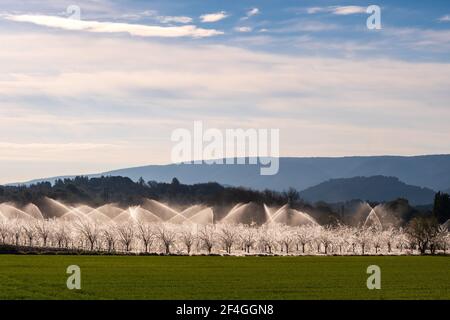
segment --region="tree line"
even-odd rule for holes
[[[20,205],[31,203],[39,204],[45,196],[69,204],[84,204],[95,207],[110,203],[115,203],[120,206],[127,207],[142,204],[143,199],[148,198],[187,206],[200,203],[217,208],[228,206],[232,204],[253,202],[261,205],[280,206],[289,203],[292,207],[310,214],[322,225],[332,225],[342,222],[351,224],[349,220],[354,214],[354,205],[362,201],[354,201],[337,204],[329,204],[322,202],[311,204],[302,200],[298,192],[291,188],[283,192],[279,192],[270,190],[258,191],[240,187],[223,186],[214,182],[190,185],[182,184],[176,177],[169,183],[150,181],[146,182],[142,178],[135,182],[126,177],[112,176],[105,176],[90,178],[83,176],[78,176],[71,179],[57,179],[53,185],[49,182],[42,182],[30,185],[8,186],[0,186],[0,203],[7,202],[13,202]],[[399,212],[399,219],[405,223],[416,217],[434,217],[438,223],[443,224],[450,218],[450,198],[448,194],[438,192],[435,197],[433,208],[415,208],[410,206],[407,200],[399,199],[386,203],[385,206],[393,213]],[[376,207],[377,203],[371,203],[372,207]]]

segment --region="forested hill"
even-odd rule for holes
[[[433,203],[435,192],[430,189],[405,184],[394,177],[375,176],[371,177],[356,177],[344,179],[333,179],[302,191],[300,194],[303,199],[313,202],[320,201],[324,201],[330,203],[338,203],[357,199],[378,202],[382,202],[391,201],[400,198],[408,199],[411,204],[418,205],[424,205]]]
[[[215,182],[190,185],[181,184],[175,177],[171,183],[160,183],[152,181],[146,182],[142,179],[137,182],[132,181],[129,177],[115,177],[101,177],[97,178],[79,177],[56,180],[54,184],[47,182],[42,182],[28,186],[0,186],[0,202],[13,202],[22,204],[39,202],[44,197],[60,200],[68,204],[85,204],[93,206],[98,206],[108,203],[116,203],[124,206],[139,205],[143,198],[149,198],[182,204],[200,203],[216,205],[251,201],[270,204],[284,204],[288,201],[289,193],[267,191],[255,191],[243,188],[225,187]],[[298,197],[297,193],[293,192],[294,196]]]

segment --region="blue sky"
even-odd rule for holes
[[[450,131],[447,119],[450,115],[450,2],[444,1],[377,1],[216,1],[204,0],[164,1],[125,1],[103,0],[63,1],[3,0],[0,6],[0,130],[0,183],[54,175],[88,173],[130,166],[170,162],[170,132],[179,127],[191,128],[194,120],[203,120],[209,128],[280,128],[282,156],[330,156],[396,154],[403,155],[448,153]],[[367,6],[373,4],[381,6],[382,30],[367,30]],[[81,8],[81,20],[67,19],[70,4]]]

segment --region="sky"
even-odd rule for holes
[[[171,133],[178,128],[192,129],[194,121],[203,121],[205,127],[218,129],[241,128],[280,129],[280,156],[414,155],[450,153],[450,1],[370,1],[275,1],[271,0],[239,1],[185,0],[181,1],[63,0],[1,0],[0,7],[0,184],[59,175],[86,174],[133,166],[170,163],[172,146]],[[366,25],[368,5],[378,5],[381,9],[381,30],[369,30]]]

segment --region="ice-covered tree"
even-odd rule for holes
[[[143,244],[145,253],[148,253],[150,248],[152,247],[152,245],[157,237],[157,231],[152,225],[147,222],[138,220],[137,225],[137,235]]]
[[[30,221],[28,221],[22,225],[22,228],[26,237],[28,240],[28,245],[31,247],[33,244],[33,239],[35,238],[36,234],[36,229],[34,223]]]
[[[163,224],[158,225],[157,234],[159,240],[160,240],[165,249],[165,254],[170,254],[170,249],[175,243],[176,238],[176,234],[171,226]]]
[[[10,235],[10,227],[8,221],[5,219],[0,219],[0,236],[2,243],[2,244],[6,244],[7,240]]]
[[[93,222],[87,219],[86,220],[80,219],[76,222],[76,224],[77,228],[81,236],[88,242],[90,246],[89,247],[91,251],[94,251],[94,249],[100,235],[99,228],[96,222]]]
[[[117,232],[119,241],[122,245],[125,250],[125,252],[129,252],[131,249],[132,241],[133,243],[135,233],[134,228],[134,224],[125,224],[117,226]]]
[[[231,254],[231,250],[233,246],[237,240],[238,236],[236,235],[238,234],[237,229],[234,225],[228,224],[223,224],[219,225],[218,238],[220,242],[223,246],[228,254]]]
[[[39,220],[35,223],[34,227],[38,236],[39,236],[42,241],[43,247],[45,247],[47,246],[47,242],[50,235],[51,230],[51,226],[48,220]]]
[[[252,226],[242,226],[239,231],[239,237],[241,241],[242,246],[244,249],[246,253],[250,253],[250,250],[254,245],[256,241],[256,229]]]
[[[211,254],[213,248],[216,242],[216,238],[217,234],[214,226],[212,225],[205,225],[200,229],[198,237],[203,247],[207,250],[208,254]]]
[[[192,226],[188,225],[182,228],[179,233],[179,239],[186,249],[188,256],[191,252],[192,248],[194,245],[196,238],[196,236],[192,228]]]

